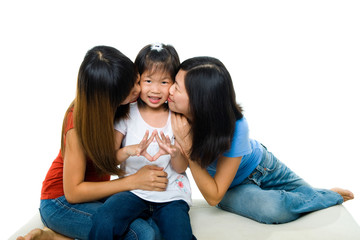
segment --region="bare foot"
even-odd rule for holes
[[[69,240],[70,238],[64,236],[57,233],[50,229],[45,227],[44,229],[34,229],[28,233],[25,237],[20,236],[15,240]]]
[[[339,194],[343,197],[344,201],[345,202],[349,200],[350,200],[354,199],[354,195],[351,191],[340,188],[331,188],[333,189],[329,189],[331,190],[338,193]]]

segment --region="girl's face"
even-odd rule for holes
[[[138,77],[135,84],[133,88],[130,92],[130,93],[127,97],[120,105],[124,105],[128,104],[132,102],[134,102],[138,99],[140,92],[140,76],[138,76]]]
[[[152,108],[157,108],[162,107],[167,100],[169,95],[169,89],[172,85],[173,81],[169,73],[165,72],[157,71],[152,72],[146,71],[141,74],[140,81],[141,92],[140,95],[141,100],[148,106]]]
[[[189,108],[189,99],[185,86],[185,77],[186,73],[184,70],[180,70],[177,74],[175,78],[175,82],[171,87],[169,91],[169,96],[168,101],[169,107],[171,111],[183,114],[186,117],[190,119],[191,118]]]

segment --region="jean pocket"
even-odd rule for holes
[[[279,160],[270,152],[266,151],[265,150],[262,161],[260,163],[257,167],[257,169],[265,174],[265,173],[272,172],[277,169]]]
[[[259,164],[255,169],[252,174],[248,177],[248,179],[254,182],[258,185],[260,186],[261,183],[264,179],[278,168],[278,161],[273,155],[273,154],[265,150],[264,149],[263,157],[262,161]]]

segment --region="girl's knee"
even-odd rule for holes
[[[155,237],[156,235],[154,230],[150,228],[150,229],[139,231],[135,231],[135,230],[130,228],[124,239],[125,240],[153,240],[157,239]]]
[[[153,227],[146,221],[142,219],[135,219],[137,220],[133,221],[129,228],[129,230],[125,237],[125,240],[155,240],[156,238],[156,233]]]

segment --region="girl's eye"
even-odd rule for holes
[[[168,82],[167,81],[163,81],[162,84],[168,84]]]
[[[146,83],[151,83],[151,80],[145,80]]]

